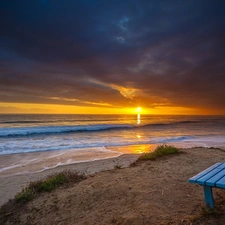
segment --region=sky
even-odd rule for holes
[[[135,113],[138,106],[142,108],[142,113],[163,114],[220,114],[225,115],[225,1],[219,0],[92,0],[0,0],[0,113]]]

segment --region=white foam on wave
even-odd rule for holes
[[[201,147],[210,148],[210,147],[217,148],[225,149],[225,136],[219,135],[221,136],[196,136],[193,138],[187,139],[180,141],[176,141],[176,139],[170,142],[167,143],[169,143],[176,146],[176,147],[185,148]]]
[[[82,126],[84,125],[66,126],[46,126],[32,127],[28,127],[4,128],[0,128],[0,137],[10,137],[34,135],[49,134],[56,134],[69,132],[86,131],[98,131],[111,129],[122,128],[131,128],[135,126],[128,124],[99,124],[97,125],[90,125]]]
[[[3,167],[5,168],[0,168],[0,173],[7,170],[15,168],[21,166],[19,165],[11,165],[13,166]]]
[[[26,139],[20,140],[22,139],[7,139],[0,143],[0,155],[22,153],[37,152],[56,151],[60,152],[60,150],[67,151],[67,150],[80,151],[82,148],[84,152],[88,148],[96,149],[97,148],[102,148],[102,146],[124,146],[129,145],[152,144],[157,144],[178,142],[179,143],[183,142],[187,145],[193,146],[192,142],[196,144],[200,143],[216,144],[221,146],[225,144],[225,136],[192,136],[188,135],[176,136],[159,136],[151,137],[146,135],[140,138],[134,138],[133,136],[123,137],[116,137],[107,136],[100,139],[94,135],[89,138],[82,138],[82,136],[76,136],[62,137],[44,137],[41,139],[36,138]],[[107,151],[107,149],[102,149],[102,151]]]

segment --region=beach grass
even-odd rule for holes
[[[68,170],[67,170],[62,171],[62,172],[49,175],[46,179],[38,180],[39,181],[30,182],[28,186],[22,189],[22,191],[18,193],[15,197],[16,202],[26,202],[30,201],[35,198],[38,194],[38,193],[45,192],[49,192],[60,186],[67,184],[78,182],[86,178],[83,174],[79,174],[75,172],[72,172]]]
[[[5,224],[8,219],[19,212],[25,205],[25,203],[27,203],[31,201],[35,198],[39,196],[41,192],[50,192],[55,189],[62,186],[65,187],[83,180],[87,178],[84,174],[80,174],[76,172],[73,172],[69,170],[65,170],[63,171],[58,173],[54,173],[46,177],[45,179],[41,179],[37,181],[32,182],[31,181],[27,187],[23,188],[21,192],[17,193],[13,200],[12,198],[0,208],[0,225],[1,225]]]
[[[157,146],[155,150],[153,151],[142,154],[138,159],[139,160],[155,160],[160,157],[167,155],[174,154],[178,153],[180,151],[177,148],[171,145],[168,145],[165,144]]]

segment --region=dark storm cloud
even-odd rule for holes
[[[136,0],[124,1],[91,1],[83,0],[53,1],[47,0],[22,1],[9,0],[1,1],[0,14],[0,101],[6,102],[56,103],[82,105],[91,105],[91,102],[98,103],[106,103],[116,106],[136,106],[139,102],[146,106],[168,105],[210,109],[214,108],[225,112],[225,28],[225,4],[223,0],[167,1],[140,1]]]

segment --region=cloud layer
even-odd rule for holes
[[[225,2],[219,0],[159,1],[130,0],[126,1],[82,0],[78,1],[70,0],[66,1],[42,0],[24,0],[20,1],[4,0],[0,4],[0,102],[47,103],[85,106],[114,107],[134,107],[140,104],[144,107],[173,106],[204,109],[225,112]]]

